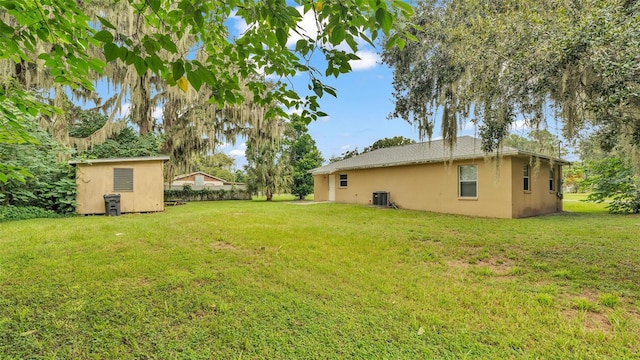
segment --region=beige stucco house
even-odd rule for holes
[[[169,156],[159,156],[155,157],[120,158],[108,159],[93,159],[73,161],[69,163],[76,166],[77,200],[76,212],[80,214],[105,214],[105,202],[104,195],[113,194],[120,194],[120,200],[119,204],[121,213],[151,212],[164,211],[164,189],[163,168],[164,162],[169,160]]]
[[[562,196],[561,192],[562,166],[570,163],[560,159],[536,154],[505,146],[500,151],[499,156],[495,153],[485,154],[481,149],[481,140],[468,136],[458,137],[452,152],[444,141],[440,140],[376,150],[311,170],[314,177],[314,201],[332,201],[346,203],[379,205],[382,200],[385,206],[389,201],[401,208],[485,217],[506,218],[520,218],[562,211]]]

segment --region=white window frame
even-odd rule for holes
[[[549,171],[549,191],[551,192],[555,191],[555,186],[554,177],[555,173],[553,167],[551,167]]]
[[[474,199],[478,197],[478,166],[471,164],[469,165],[458,165],[458,197],[465,199]],[[475,195],[471,196],[462,194],[462,188],[463,183],[475,183]],[[471,180],[462,180],[462,174],[463,168],[475,168],[475,179]]]
[[[348,174],[339,174],[339,187],[342,188],[347,188],[348,186]],[[343,184],[344,181],[344,186]]]

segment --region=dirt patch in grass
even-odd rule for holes
[[[613,327],[605,313],[597,312],[585,311],[581,311],[574,309],[568,309],[563,312],[563,314],[567,319],[571,320],[575,320],[582,321],[584,330],[590,332],[600,331],[606,334],[611,334],[613,330]]]
[[[221,241],[216,241],[211,244],[211,247],[216,250],[237,250],[237,248],[231,244]]]
[[[512,261],[508,260],[495,258],[494,258],[472,262],[460,260],[456,260],[446,261],[445,263],[448,267],[456,269],[467,269],[471,270],[478,269],[485,269],[490,271],[494,276],[505,277],[512,277],[512,271],[514,267]]]

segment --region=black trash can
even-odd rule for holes
[[[121,216],[120,198],[120,194],[106,194],[103,196],[105,203],[105,215],[110,216]]]

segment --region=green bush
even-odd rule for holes
[[[33,206],[26,206],[20,207],[14,206],[8,205],[10,206],[0,206],[0,221],[8,221],[29,219],[40,218],[54,218],[61,216],[53,211]]]
[[[251,195],[247,190],[237,189],[223,190],[225,189],[214,190],[205,188],[201,190],[193,190],[190,185],[184,185],[183,190],[164,190],[164,197],[165,201],[173,200],[190,201],[211,201],[234,200],[251,200]]]

